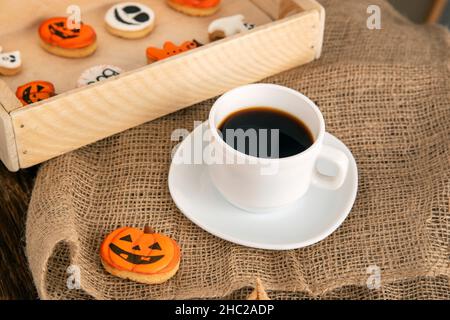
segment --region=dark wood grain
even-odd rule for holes
[[[34,179],[36,172],[36,168],[32,168],[15,173],[9,172],[0,162],[0,299],[36,299],[37,295],[28,266],[27,260],[25,254],[25,231],[26,211],[30,198]]]

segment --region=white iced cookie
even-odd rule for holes
[[[140,3],[132,2],[123,2],[113,6],[107,11],[105,15],[106,29],[112,34],[119,37],[131,39],[135,39],[144,37],[150,33],[153,30],[155,22],[155,14],[152,9],[147,6]]]
[[[255,26],[254,24],[244,23],[244,16],[239,14],[240,15],[236,15],[222,18],[215,20],[210,24],[208,28],[209,38],[212,41],[218,40],[238,33],[253,29]]]
[[[121,68],[111,65],[97,65],[85,70],[79,78],[77,82],[77,86],[80,87],[92,84],[100,81],[105,80],[111,77],[116,76],[123,72]]]
[[[0,45],[0,74],[3,75],[9,76],[14,75],[20,72],[21,68],[21,56],[19,51],[8,52],[2,53],[2,48]]]

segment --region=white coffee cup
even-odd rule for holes
[[[346,155],[341,151],[323,144],[325,129],[324,119],[318,107],[312,101],[302,94],[290,88],[272,84],[251,84],[236,88],[224,94],[215,102],[210,111],[208,122],[211,138],[211,142],[219,157],[225,160],[221,162],[209,164],[209,172],[212,182],[226,200],[242,209],[253,212],[264,212],[293,203],[305,194],[311,184],[320,188],[337,189],[341,187],[346,178],[349,160]],[[243,153],[234,149],[223,140],[218,127],[230,114],[249,107],[269,107],[287,112],[301,120],[309,129],[313,135],[314,141],[310,147],[301,153],[283,158],[257,158]],[[332,176],[322,174],[317,168],[318,160],[329,162],[334,165],[336,174]]]

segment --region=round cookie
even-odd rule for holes
[[[8,52],[2,53],[2,47],[0,47],[0,73],[1,75],[10,76],[14,75],[20,72],[22,63],[21,60],[21,56],[19,51]]]
[[[244,32],[252,29],[255,27],[254,24],[245,23],[244,20],[245,19],[242,14],[232,16],[220,18],[212,21],[208,28],[209,40],[213,41],[225,38],[241,32]]]
[[[46,51],[59,56],[70,58],[80,58],[88,56],[94,53],[96,49],[96,34],[94,30],[91,26],[81,23],[80,29],[71,29],[67,28],[67,18],[63,17],[56,17],[45,20],[39,27],[39,35],[41,39],[41,45]]]
[[[16,93],[17,98],[21,101],[24,106],[30,104],[46,99],[55,95],[55,89],[53,84],[49,82],[40,80],[36,80],[25,84],[17,88]]]
[[[106,12],[105,17],[106,29],[112,34],[119,37],[130,39],[135,39],[144,37],[150,33],[153,29],[155,24],[155,14],[152,9],[147,6],[140,3],[132,2],[123,2],[113,6]]]
[[[169,41],[165,42],[162,49],[154,47],[147,47],[146,52],[147,60],[148,64],[170,57],[184,52],[190,50],[194,49],[202,45],[194,39],[195,40],[189,41],[184,41],[181,45],[177,46],[173,42]]]
[[[100,246],[100,255],[101,261],[106,271],[118,277],[148,284],[159,284],[165,282],[175,275],[179,267],[181,254],[178,244],[172,239],[164,235],[156,233],[151,227],[146,226],[144,230],[128,227],[124,227],[117,229],[108,235]]]
[[[217,12],[220,6],[220,0],[167,0],[168,5],[175,10],[188,15],[193,16],[209,16]]]
[[[77,82],[77,87],[80,87],[95,83],[118,75],[123,72],[121,68],[111,65],[97,65],[92,67],[85,70],[80,76]]]

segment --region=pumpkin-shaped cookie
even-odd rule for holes
[[[176,242],[172,239],[164,235],[156,233],[149,227],[145,227],[144,230],[128,227],[122,227],[109,234],[102,243],[100,250],[101,261],[108,272],[119,277],[144,283],[155,284],[164,282],[171,278],[177,271],[180,263],[180,249]]]
[[[66,57],[75,58],[85,57],[93,53],[96,48],[96,34],[94,29],[90,26],[80,22],[80,29],[70,29],[67,25],[67,17],[56,17],[48,19],[41,23],[39,30],[39,35],[41,39],[41,46],[46,50],[54,54]]]
[[[168,5],[175,10],[188,15],[193,16],[208,16],[216,13],[219,8],[221,0],[167,0]]]
[[[33,81],[25,84],[17,88],[16,93],[17,98],[21,101],[23,105],[26,105],[46,99],[55,95],[55,90],[53,84],[47,81],[37,80],[38,81]]]

